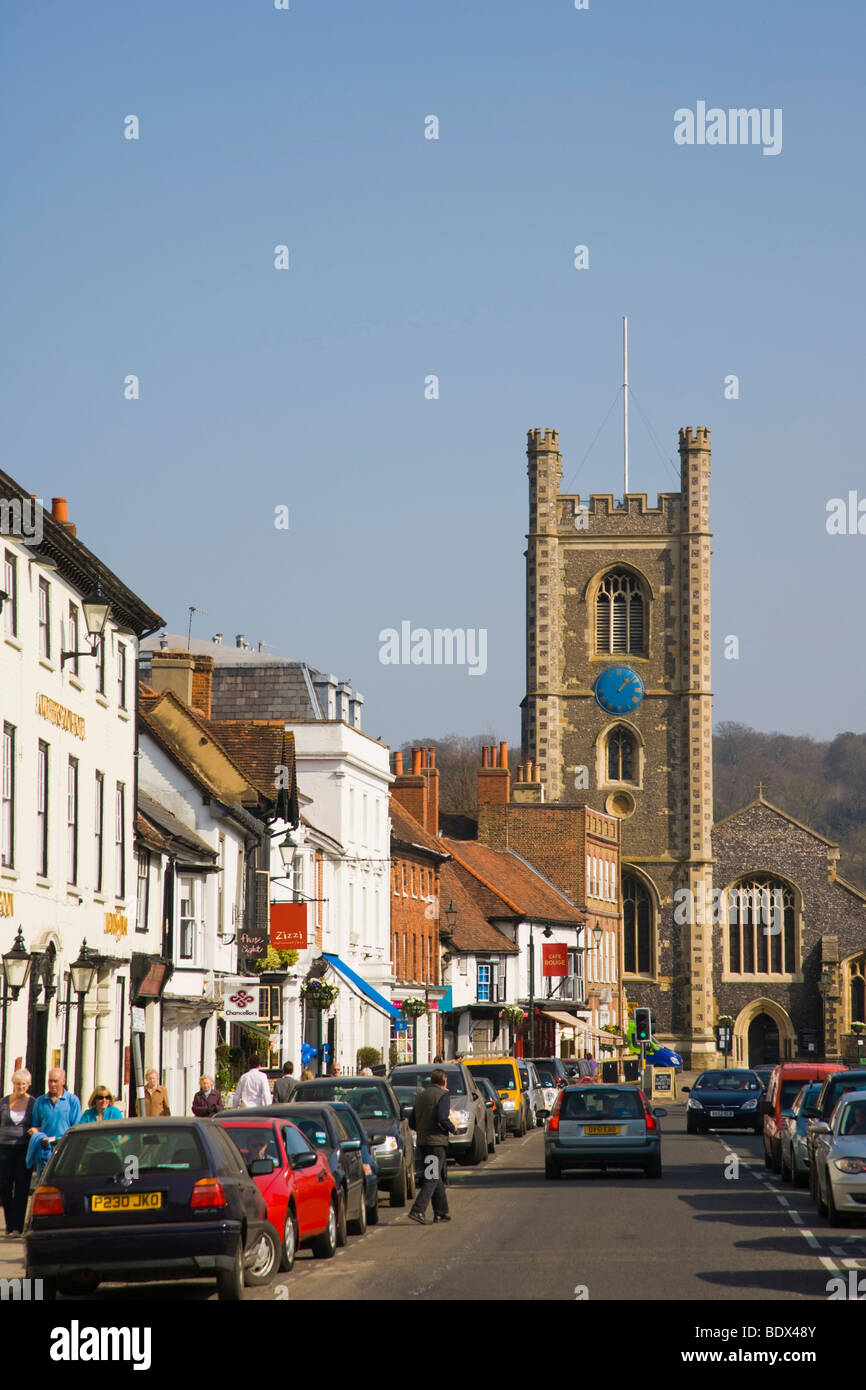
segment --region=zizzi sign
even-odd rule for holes
[[[269,929],[271,947],[279,950],[306,949],[308,943],[307,932],[307,903],[279,902],[270,904]]]

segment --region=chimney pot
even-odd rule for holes
[[[52,515],[54,519],[60,522],[68,522],[67,499],[60,497],[56,497],[52,499]]]
[[[223,638],[223,633],[215,633],[212,638],[212,642],[216,645],[221,645]]]
[[[394,772],[396,776],[403,776],[403,756],[401,751],[396,751],[394,755]]]
[[[435,749],[429,748],[429,754],[428,765],[431,769],[435,769]]]
[[[412,756],[412,775],[419,775],[421,771],[421,749],[413,749]]]
[[[482,747],[482,759],[481,766],[486,768],[489,764],[488,760],[489,750],[486,745]]]
[[[499,745],[499,763],[500,767],[505,768],[508,766],[508,754],[507,741],[501,741]]]

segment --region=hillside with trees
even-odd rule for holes
[[[838,844],[841,851],[839,874],[866,891],[866,734],[842,733],[829,742],[820,742],[809,737],[760,732],[742,724],[727,722],[717,725],[714,737],[714,816],[717,821],[756,798],[758,782],[763,782],[764,799]],[[492,734],[469,737],[450,734],[440,738],[428,737],[403,746],[404,755],[410,758],[412,746],[435,747],[440,774],[440,810],[469,818],[476,815],[476,781],[482,746],[500,741]],[[514,774],[520,758],[520,748],[509,748],[509,760]]]

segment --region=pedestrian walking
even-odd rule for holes
[[[290,1060],[283,1064],[281,1077],[275,1082],[273,1089],[273,1102],[278,1103],[284,1103],[288,1102],[297,1083],[293,1073],[293,1064]]]
[[[81,1116],[80,1123],[98,1123],[106,1120],[123,1118],[122,1112],[114,1103],[114,1098],[112,1094],[106,1087],[97,1086],[90,1098],[88,1107]]]
[[[19,1236],[23,1229],[30,1182],[30,1173],[26,1161],[29,1140],[28,1134],[36,1099],[29,1094],[31,1079],[29,1071],[22,1069],[12,1073],[12,1092],[0,1100],[0,1195],[5,1217],[6,1234],[12,1237]]]
[[[156,1118],[171,1115],[166,1088],[159,1083],[159,1073],[154,1069],[150,1069],[145,1074],[145,1102],[144,1115],[149,1118]],[[136,1101],[136,1114],[141,1115],[141,1101]]]
[[[38,1179],[50,1155],[52,1144],[70,1128],[80,1122],[82,1110],[78,1097],[65,1089],[66,1072],[61,1068],[53,1068],[48,1073],[47,1092],[36,1100],[31,1117],[30,1140],[27,1151],[27,1167],[35,1168]]]
[[[271,1088],[264,1070],[262,1057],[253,1053],[250,1057],[250,1069],[239,1078],[234,1097],[234,1108],[240,1108],[271,1104]]]
[[[194,1097],[192,1103],[192,1114],[198,1118],[209,1118],[223,1110],[221,1091],[215,1087],[213,1078],[203,1074],[200,1078],[200,1088]]]
[[[450,1221],[446,1185],[448,1137],[457,1131],[449,1119],[450,1102],[445,1073],[439,1069],[432,1071],[429,1083],[416,1097],[411,1127],[416,1130],[418,1155],[422,1171],[422,1183],[408,1217],[419,1224],[427,1224],[425,1213],[432,1198],[434,1222]]]

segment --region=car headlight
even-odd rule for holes
[[[372,1151],[374,1155],[382,1155],[396,1151],[398,1147],[397,1139],[393,1136],[387,1136],[382,1143],[375,1146]]]
[[[687,1104],[687,1109],[702,1110],[703,1106],[701,1102],[690,1097]]]
[[[741,1108],[744,1111],[755,1111],[757,1108],[757,1100],[753,1099],[745,1102]]]
[[[504,1099],[502,1102],[503,1110],[508,1111],[514,1111],[516,1108],[516,1102],[511,1099]]]
[[[833,1160],[833,1164],[839,1171],[850,1175],[866,1173],[866,1159],[852,1158],[845,1158],[841,1159]]]
[[[458,1111],[452,1111],[450,1117],[452,1123],[458,1133],[463,1133],[468,1129],[470,1122],[470,1116],[464,1112]]]

